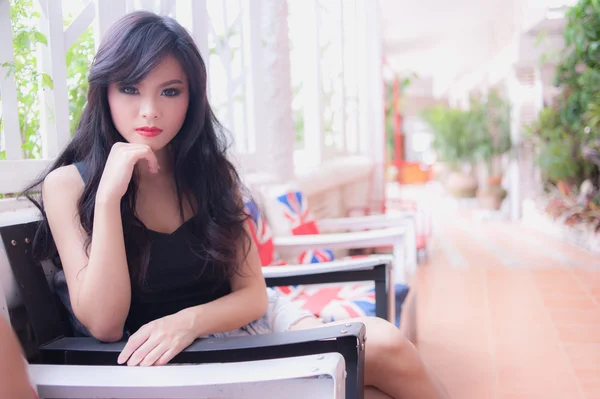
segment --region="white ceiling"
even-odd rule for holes
[[[381,29],[384,56],[390,69],[399,74],[414,72],[437,92],[442,91],[459,78],[483,65],[514,40],[517,29],[517,19],[523,21],[531,16],[525,15],[523,10],[530,13],[537,11],[534,20],[539,14],[539,10],[545,10],[547,0],[422,0],[418,2],[411,0],[378,0],[382,24]]]
[[[425,76],[444,66],[439,63],[455,62],[466,63],[463,58],[478,58],[488,39],[487,35],[494,9],[493,0],[422,0],[418,2],[406,0],[379,0],[382,24],[383,49],[389,63],[401,70],[415,68]]]

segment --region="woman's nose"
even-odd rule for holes
[[[148,119],[155,119],[159,117],[159,110],[155,101],[151,99],[150,99],[143,101],[143,102],[140,109],[141,116]]]

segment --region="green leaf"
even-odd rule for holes
[[[539,47],[540,43],[541,44],[547,39],[548,35],[548,30],[544,29],[538,33],[538,34],[535,39],[534,44],[535,47]]]
[[[599,42],[593,41],[595,42],[590,43],[587,50],[587,55],[592,59],[598,58],[597,57],[597,55],[599,46]]]
[[[47,39],[45,35],[40,32],[36,30],[36,31],[33,32],[34,41],[37,43],[41,43],[42,44],[47,45]]]
[[[53,81],[51,77],[51,76],[46,73],[43,73],[41,74],[42,78],[42,86],[51,89],[49,90],[53,90]]]
[[[21,30],[16,34],[14,38],[15,52],[17,54],[21,52],[29,49],[30,45],[30,37],[28,32],[23,30]]]
[[[4,63],[3,67],[6,67],[6,75],[5,75],[7,79],[12,75],[14,75],[16,68],[14,63]]]

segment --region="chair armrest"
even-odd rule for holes
[[[221,363],[262,360],[328,353],[339,353],[344,357],[347,372],[346,393],[348,398],[363,398],[364,384],[364,355],[365,327],[363,323],[351,322],[343,325],[327,326],[319,328],[243,337],[207,338],[199,339],[174,358],[171,363]],[[92,338],[63,338],[39,348],[45,364],[92,365],[116,365],[118,356],[127,342],[102,343]]]
[[[417,253],[416,244],[417,224],[416,211],[392,211],[385,214],[355,217],[328,219],[317,220],[318,228],[325,232],[338,231],[351,231],[388,228],[393,227],[406,227],[405,241],[406,247],[406,263],[411,274],[414,273],[417,263]]]
[[[34,364],[29,366],[30,379],[37,387],[40,397],[71,399],[96,398],[102,397],[185,398],[189,399],[202,397],[219,398],[242,397],[251,398],[276,397],[297,398],[316,397],[345,398],[345,363],[343,357],[337,353],[244,362],[213,364],[143,367],[97,366],[47,365]]]
[[[334,343],[338,340],[363,341],[365,332],[363,323],[350,323],[345,326],[327,326],[322,328],[243,337],[205,338],[198,339],[173,359],[172,363],[212,363],[234,361],[248,361],[332,352],[337,352],[328,342]],[[67,337],[59,339],[40,348],[45,363],[54,364],[91,365],[116,365],[118,356],[125,346],[126,340],[113,343],[103,343],[92,338],[82,337]]]
[[[373,281],[375,286],[375,298],[376,316],[394,322],[396,311],[395,306],[394,275],[392,266],[393,256],[372,256],[356,259],[326,262],[315,264],[269,267],[268,271],[263,271],[268,287],[274,287],[294,285],[368,281]]]
[[[397,212],[395,213],[388,213],[379,215],[375,215],[354,217],[323,219],[317,221],[317,224],[320,230],[325,231],[351,231],[371,229],[378,229],[396,227],[400,226],[403,222],[416,220],[413,212]]]
[[[370,270],[379,265],[391,266],[394,257],[387,255],[374,255],[372,256],[362,257],[354,259],[345,259],[319,263],[298,265],[268,266],[262,267],[262,271],[265,278],[274,278],[291,277],[318,274],[327,273],[336,273],[363,270]]]
[[[280,236],[272,238],[274,245],[278,250],[291,251],[300,251],[310,249],[350,249],[383,246],[392,246],[401,243],[407,231],[406,227],[396,227],[393,228],[363,231],[356,232],[325,234],[298,235],[296,236]]]

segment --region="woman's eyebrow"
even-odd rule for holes
[[[165,82],[160,85],[160,87],[165,87],[174,84],[183,84],[183,81],[182,81],[178,79],[174,79]]]

